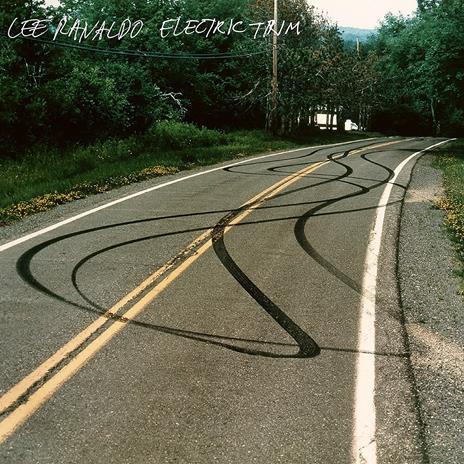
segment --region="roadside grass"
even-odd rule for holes
[[[443,171],[444,197],[437,201],[437,206],[443,209],[446,213],[446,222],[449,229],[455,242],[461,266],[458,272],[462,280],[461,290],[461,294],[464,295],[464,139],[460,139],[445,146],[442,150],[440,156],[436,158],[435,165]]]
[[[246,157],[255,154],[295,148],[310,145],[319,145],[367,138],[373,134],[361,133],[329,134],[325,133],[290,138],[274,137],[263,131],[241,131],[226,133],[181,123],[166,122],[158,124],[146,134],[118,140],[112,139],[85,146],[77,146],[63,150],[56,148],[38,147],[18,160],[0,159],[0,225],[5,225],[35,213],[45,211],[57,205],[133,183],[227,160]]]

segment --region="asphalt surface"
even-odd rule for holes
[[[0,393],[5,393],[206,230],[213,229],[213,244],[131,321],[111,317],[97,333],[55,367],[2,415],[1,420],[29,401],[64,365],[73,362],[105,329],[117,324],[124,327],[0,445],[0,459],[6,463],[350,463],[351,457],[360,296],[366,249],[380,197],[395,168],[407,157],[443,139],[377,139],[318,149],[303,149],[195,177],[115,205],[1,252],[0,343]],[[426,460],[424,440],[396,276],[398,218],[413,162],[403,170],[394,187],[386,216],[377,283],[376,388],[376,440],[378,463],[420,463]],[[229,223],[244,211],[237,209],[256,195],[290,175],[331,156],[333,160],[306,175],[261,204],[228,230]],[[109,199],[100,195],[58,210],[64,219]],[[34,220],[5,231],[3,243],[39,226]],[[37,219],[43,227],[56,221],[56,211]],[[185,253],[174,262],[181,267],[193,254]],[[166,182],[165,178],[150,182],[154,185]],[[137,299],[147,296],[148,287]],[[400,142],[376,148],[382,143]]]

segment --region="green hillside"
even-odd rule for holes
[[[341,27],[340,29],[345,42],[356,42],[357,37],[361,42],[367,41],[370,36],[376,33],[376,29],[364,29],[349,27]]]

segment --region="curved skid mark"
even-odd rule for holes
[[[361,285],[347,275],[319,253],[312,245],[306,236],[305,229],[308,222],[311,218],[331,213],[320,213],[320,211],[327,207],[346,199],[357,197],[366,194],[372,190],[378,188],[387,183],[393,178],[394,174],[393,170],[381,164],[371,161],[365,153],[361,158],[370,163],[377,165],[388,172],[388,176],[371,187],[367,187],[353,183],[349,183],[361,189],[357,192],[347,194],[325,202],[309,210],[298,219],[294,227],[294,234],[300,246],[311,258],[332,275],[347,286],[359,294],[361,293]],[[350,177],[353,172],[352,168],[337,160],[331,161],[344,167],[345,173],[332,180],[341,181],[345,178]],[[378,205],[377,207],[371,209],[378,209]]]
[[[77,284],[77,274],[79,269],[93,257],[116,248],[146,240],[184,233],[203,231],[209,227],[189,229],[141,238],[113,245],[93,253],[82,259],[73,269],[71,280],[74,287],[80,295],[89,306],[77,303],[55,293],[37,280],[31,272],[31,263],[34,256],[42,250],[57,242],[81,235],[111,228],[158,221],[165,219],[188,217],[226,212],[221,210],[158,217],[107,225],[75,232],[47,241],[32,248],[26,252],[18,259],[17,266],[18,273],[24,281],[37,290],[49,296],[79,309],[94,312],[100,315],[105,313],[104,309],[85,295],[79,288]],[[300,341],[300,351],[299,356],[307,356],[309,352],[313,356],[317,349],[313,340],[306,334],[292,321],[283,312],[246,277],[241,280],[248,288],[266,307],[272,316],[285,330],[289,329]],[[241,272],[225,250],[223,240],[215,240],[215,249],[228,264],[237,277]],[[305,190],[331,182],[338,181],[360,187],[359,185],[343,180],[346,174],[334,179],[328,179],[313,185],[288,191],[278,194],[274,198]],[[134,320],[129,323],[180,336],[181,331],[144,323]],[[214,344],[237,351],[265,356],[269,355],[276,356],[267,352],[248,350],[216,342]],[[211,340],[198,339],[202,337],[210,338],[215,336],[183,331],[183,337],[195,337],[196,340],[211,344]],[[301,216],[288,218],[274,219],[267,221],[252,221],[234,225],[242,225],[301,218]],[[295,203],[294,205],[262,206],[256,209],[278,208],[292,206],[298,206],[305,203]],[[216,227],[216,233],[219,226],[223,230],[226,225],[223,219]],[[328,214],[337,214],[337,212],[313,214],[313,216]],[[310,153],[296,158],[306,158],[314,153]],[[307,204],[325,202],[323,200],[316,202],[307,202]],[[344,152],[343,157],[347,156],[351,150]],[[119,319],[118,315],[110,315],[114,319]],[[338,198],[331,200],[325,200],[332,202],[340,200]],[[355,209],[339,213],[359,211]],[[347,284],[354,283],[344,278]],[[332,158],[336,154],[327,157],[335,162]],[[331,270],[335,272],[336,268],[332,265]],[[313,255],[318,252],[311,250]],[[233,219],[228,214],[229,221]],[[359,208],[363,210],[372,208]],[[320,205],[317,209],[321,211]]]
[[[334,161],[336,156],[341,155],[342,158],[347,156],[351,151],[356,150],[363,150],[378,144],[378,141],[376,141],[359,147],[348,150],[344,150],[337,152],[331,154],[327,156],[327,159]],[[290,164],[282,165],[266,169],[269,171],[277,173],[281,173],[286,174],[280,170],[287,168],[295,168],[307,165],[307,163],[298,163],[294,164]],[[297,158],[292,158],[295,159]]]
[[[232,258],[228,252],[224,242],[224,230],[238,213],[234,213],[225,217],[224,220],[219,222],[212,232],[213,247],[217,256],[226,269],[250,296],[297,342],[299,348],[299,352],[295,357],[307,358],[316,356],[320,353],[320,349],[314,340],[302,329],[284,312],[252,282],[249,278],[240,268]]]

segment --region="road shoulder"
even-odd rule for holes
[[[464,375],[464,351],[463,298],[458,294],[459,282],[454,273],[458,266],[455,250],[445,229],[443,212],[433,206],[433,201],[442,195],[442,180],[440,171],[432,167],[433,155],[424,155],[417,164],[405,200],[402,213],[399,246],[398,277],[411,353],[411,360],[418,393],[427,451],[431,462],[447,464],[464,462],[464,448],[460,445],[464,428],[464,388],[462,382]]]

